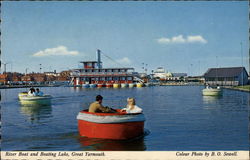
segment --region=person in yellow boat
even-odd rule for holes
[[[29,93],[28,91],[28,96],[36,96],[35,91],[35,89],[34,88],[30,88]]]
[[[89,108],[89,112],[94,113],[112,113],[117,112],[113,109],[108,107],[104,107],[102,104],[103,97],[101,95],[97,95],[96,97],[96,101],[90,104]]]
[[[35,93],[37,97],[38,96],[43,96],[44,95],[42,91],[39,90],[39,88],[37,88]]]
[[[143,110],[139,107],[136,105],[135,100],[134,98],[128,98],[127,100],[128,104],[127,104],[126,108],[123,108],[122,111],[126,111],[126,113],[142,113]]]

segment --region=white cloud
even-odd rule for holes
[[[172,39],[171,39],[173,43],[185,43],[186,41],[183,37],[182,35],[178,35],[180,36],[172,37]]]
[[[160,38],[156,41],[158,41],[158,43],[167,44],[165,43],[170,43],[170,39],[166,38],[162,37],[164,38]]]
[[[170,38],[164,37],[157,39],[158,43],[163,44],[173,44],[188,43],[203,43],[203,44],[207,43],[207,39],[206,41],[201,35],[187,36],[187,38],[184,38],[183,35],[177,35],[179,36],[175,36]]]
[[[124,65],[129,65],[133,62],[127,57],[123,57],[122,59],[118,59],[117,62]]]
[[[42,51],[37,52],[32,55],[36,57],[51,56],[59,56],[64,55],[62,56],[68,55],[75,56],[79,54],[79,52],[77,51],[68,51],[67,47],[63,46],[59,46],[55,48],[48,48]]]
[[[196,36],[188,36],[187,38],[187,42],[194,43],[198,42],[201,43],[207,43],[207,39],[206,41],[202,36],[198,35]]]

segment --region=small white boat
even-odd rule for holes
[[[24,104],[40,104],[47,105],[51,103],[52,96],[48,95],[38,96],[29,96],[27,92],[21,92],[23,93],[19,93],[18,96],[20,100],[21,103]]]
[[[129,88],[132,88],[136,85],[134,83],[129,83]]]
[[[128,85],[127,83],[122,83],[121,86],[121,88],[125,88],[129,86]]]
[[[150,83],[144,83],[145,87],[149,87],[153,85]]]
[[[219,88],[212,88],[208,87],[202,90],[202,94],[205,96],[220,96],[222,94],[222,90],[218,87]]]

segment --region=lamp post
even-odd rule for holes
[[[244,72],[243,65],[243,59],[242,46],[242,42],[240,43],[241,45],[241,59],[242,73],[242,85],[243,87],[244,78],[244,74],[243,70]]]
[[[7,77],[6,69],[6,65],[9,64],[8,61],[7,63],[3,63],[4,65],[4,72],[5,78],[4,85],[6,85]]]
[[[142,70],[144,73],[144,63],[142,63]]]
[[[25,71],[25,76],[26,86],[27,84],[27,73],[29,68],[26,68]]]
[[[40,66],[40,74],[42,69],[41,65],[43,64],[39,64]]]
[[[192,68],[193,64],[190,64],[190,77],[192,74]]]
[[[145,64],[145,72],[147,75],[147,68],[148,64]]]

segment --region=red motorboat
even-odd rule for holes
[[[80,136],[85,136],[91,138],[115,139],[128,139],[140,136],[144,133],[144,124],[145,118],[143,113],[126,114],[120,110],[117,110],[117,113],[91,113],[87,111],[89,110],[84,110],[79,112],[77,116],[78,122],[78,128]]]

